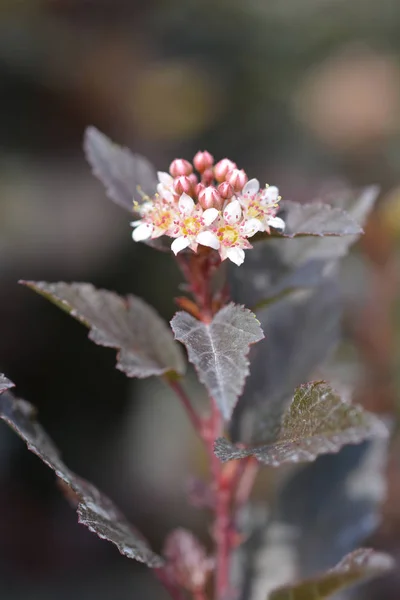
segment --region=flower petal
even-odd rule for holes
[[[240,202],[236,199],[227,204],[225,208],[223,214],[225,220],[228,224],[232,224],[236,223],[240,220],[242,211],[241,210]]]
[[[151,236],[153,231],[153,227],[151,224],[147,223],[141,223],[137,226],[136,226],[132,233],[132,239],[136,242],[137,242],[149,239]]]
[[[207,226],[212,224],[218,216],[219,215],[219,211],[215,208],[209,208],[204,211],[202,215],[203,220],[205,225]]]
[[[186,216],[190,215],[193,211],[195,207],[194,201],[193,200],[188,194],[184,193],[180,196],[178,204],[179,210],[181,214]]]
[[[263,227],[263,226],[259,219],[253,218],[246,221],[242,224],[241,229],[242,234],[246,237],[251,237],[257,233],[257,232],[261,231]]]
[[[164,186],[168,187],[172,187],[173,183],[173,178],[169,173],[165,172],[158,171],[157,174],[159,182]]]
[[[233,247],[235,248],[229,248],[226,253],[227,257],[228,258],[238,266],[240,266],[244,261],[245,255],[244,250],[238,247]]]
[[[247,195],[251,196],[256,194],[259,190],[260,186],[259,182],[257,179],[253,178],[246,183],[242,191],[242,195]]]
[[[180,236],[173,241],[171,245],[171,249],[175,255],[176,255],[182,250],[186,248],[190,245],[190,241],[187,237],[181,236]]]
[[[285,223],[281,218],[277,217],[271,217],[270,219],[269,217],[267,224],[275,229],[282,232],[285,230]]]
[[[210,231],[204,231],[199,233],[195,241],[204,246],[210,247],[217,250],[220,246],[220,243],[216,235]],[[209,209],[212,210],[214,209]]]
[[[130,222],[130,225],[134,228],[135,228],[141,225],[142,224],[142,220],[138,220]]]
[[[279,195],[279,189],[275,186],[270,186],[263,190],[262,199],[263,203],[275,203],[278,201]]]

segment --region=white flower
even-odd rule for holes
[[[171,246],[172,251],[176,254],[189,246],[193,251],[197,251],[198,244],[217,249],[220,246],[218,240],[214,234],[205,228],[211,225],[219,217],[219,211],[214,208],[210,208],[204,211],[199,204],[195,204],[192,198],[186,194],[182,194],[178,202],[178,208],[179,214],[174,223],[174,230],[172,235],[176,238]]]

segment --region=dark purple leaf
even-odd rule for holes
[[[69,470],[62,461],[58,450],[41,426],[35,421],[35,408],[26,401],[15,399],[9,392],[0,396],[0,417],[26,442],[28,449],[38,456],[41,460],[55,472],[58,478],[64,482],[76,495],[79,501],[77,510],[79,517],[79,522],[85,525],[100,537],[114,543],[122,554],[154,568],[162,566],[163,559],[151,551],[147,543],[140,534],[132,527],[108,498],[92,485]]]
[[[308,600],[309,598],[315,600],[322,600],[331,596],[342,590],[372,578],[381,576],[393,569],[395,565],[394,561],[389,555],[375,551],[371,549],[359,549],[344,557],[333,569],[321,574],[300,582],[284,586],[275,590],[269,595],[268,600]]]
[[[310,236],[336,236],[359,235],[363,233],[362,229],[354,219],[346,212],[340,208],[331,206],[325,203],[315,202],[308,204],[302,204],[290,201],[283,201],[280,206],[285,213],[285,223],[286,225],[285,232],[280,236],[285,237]]]
[[[388,437],[388,431],[381,421],[374,415],[366,411],[360,406],[343,401],[325,382],[314,382],[300,386],[296,391],[292,403],[283,416],[279,433],[274,441],[266,445],[242,449],[237,447],[224,438],[219,438],[215,444],[215,453],[223,462],[253,456],[262,463],[271,466],[279,466],[284,463],[291,462],[312,462],[318,455],[338,452],[341,447],[350,443],[354,444],[376,437]]]
[[[249,372],[249,362],[247,358],[250,345],[261,340],[264,336],[259,323],[254,314],[249,310],[237,305],[229,304],[223,308],[216,314],[211,323],[206,323],[199,321],[184,311],[176,314],[171,323],[176,339],[182,342],[187,348],[190,362],[194,365],[198,373],[200,381],[205,385],[211,397],[213,397],[225,419],[229,421],[238,398],[242,391],[245,380]]]
[[[92,168],[94,174],[103,184],[106,188],[107,194],[115,203],[133,213],[133,200],[141,203],[142,197],[138,191],[138,187],[146,194],[150,196],[155,194],[157,183],[157,174],[152,164],[145,158],[137,154],[132,154],[129,149],[121,147],[115,144],[106,136],[94,127],[88,127],[85,132],[84,147],[86,157]]]
[[[23,283],[48,299],[90,328],[89,338],[97,344],[118,349],[117,368],[128,376],[141,378],[173,372],[183,374],[185,370],[183,355],[180,347],[174,340],[170,329],[153,308],[140,299],[132,295],[123,298],[112,292],[104,290],[98,290],[88,283],[65,283],[27,282]]]
[[[319,456],[313,463],[303,465],[284,481],[277,498],[274,520],[284,524],[295,532],[292,542],[298,568],[302,577],[308,577],[326,569],[337,562],[344,555],[354,550],[374,532],[380,521],[380,507],[386,496],[386,468],[388,439],[375,439],[361,444],[344,446],[337,454]]]
[[[14,385],[8,378],[6,378],[4,374],[0,374],[0,394],[9,389],[15,386]]]

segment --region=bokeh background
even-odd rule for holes
[[[180,276],[170,257],[131,241],[128,216],[111,203],[91,174],[82,152],[83,129],[92,123],[116,141],[146,155],[163,171],[175,156],[190,157],[205,147],[218,159],[227,155],[254,176],[279,186],[283,197],[299,201],[311,200],[341,182],[357,187],[372,183],[381,185],[381,196],[361,248],[373,275],[360,316],[358,351],[365,367],[363,402],[379,412],[394,412],[396,401],[396,332],[397,252],[400,223],[400,4],[395,0],[63,0],[0,0],[0,369],[17,384],[17,393],[39,407],[40,419],[59,446],[68,465],[109,494],[159,551],[165,534],[178,524],[204,532],[204,517],[186,505],[184,482],[189,471],[204,472],[203,458],[175,399],[155,381],[138,384],[114,369],[115,352],[91,344],[83,327],[17,283],[19,279],[85,281],[123,293],[133,292],[151,302],[167,318],[172,317]],[[4,425],[0,425],[0,598],[6,600],[166,598],[163,592],[142,567],[120,556],[115,548],[84,530],[56,487],[53,476]],[[377,541],[396,554],[400,549],[398,462],[394,451],[390,469],[389,501],[385,504],[385,523]],[[399,598],[399,588],[393,578],[378,598]]]

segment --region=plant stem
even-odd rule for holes
[[[215,439],[222,434],[223,426],[223,420],[213,399],[211,399],[212,411],[210,423],[208,442],[208,447],[213,486],[215,493],[215,506],[214,535],[216,546],[215,600],[223,600],[227,595],[229,588],[230,537],[230,526],[231,522],[230,513],[231,491],[229,484],[225,479],[223,465],[216,456],[213,448]]]

